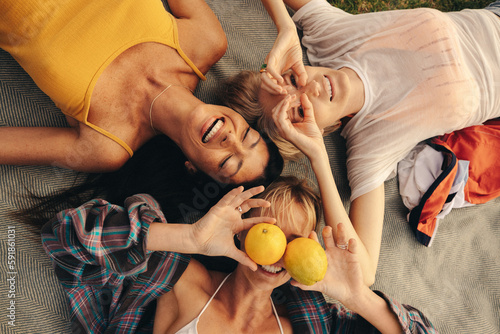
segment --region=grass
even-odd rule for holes
[[[494,0],[328,0],[331,4],[345,11],[353,14],[380,11],[399,9],[407,9],[421,7],[425,7],[434,8],[443,11],[457,11],[466,8],[483,8]]]

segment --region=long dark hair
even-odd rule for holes
[[[132,158],[127,161],[123,167],[114,172],[88,175],[83,182],[61,192],[41,197],[34,198],[36,204],[22,213],[30,225],[34,225],[38,230],[50,219],[63,209],[76,207],[93,198],[102,198],[114,204],[122,205],[127,197],[135,194],[146,193],[152,196],[159,202],[168,221],[177,222],[192,223],[201,214],[205,213],[225,194],[236,186],[218,182],[201,172],[190,174],[184,166],[186,158],[180,149],[167,137],[163,135],[159,135],[150,140],[137,151]],[[258,179],[242,185],[247,189],[254,186],[262,185],[267,186],[281,174],[283,167],[283,160],[275,144],[264,135],[263,138],[267,144],[270,157],[263,175]]]

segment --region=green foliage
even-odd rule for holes
[[[466,8],[483,8],[494,0],[328,0],[331,4],[345,11],[353,14],[398,9],[406,9],[422,7],[428,7],[437,9],[443,11],[457,11]]]

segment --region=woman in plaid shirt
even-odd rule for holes
[[[75,333],[130,333],[157,332],[176,332],[197,317],[211,296],[215,296],[195,325],[195,329],[240,332],[248,328],[248,319],[257,331],[309,333],[359,333],[384,332],[427,333],[435,331],[431,323],[417,310],[409,306],[402,305],[380,293],[371,291],[363,282],[362,272],[357,258],[355,240],[350,240],[348,251],[335,247],[331,228],[327,227],[323,232],[329,264],[328,272],[324,280],[309,288],[320,291],[306,291],[297,282],[291,282],[280,261],[270,267],[258,266],[234,246],[233,236],[246,230],[255,223],[275,221],[262,215],[276,216],[289,240],[297,236],[309,236],[317,221],[318,199],[309,188],[295,178],[289,177],[269,187],[262,199],[250,198],[263,191],[263,186],[244,191],[241,187],[230,192],[201,219],[193,225],[167,223],[156,201],[148,195],[137,195],[127,199],[123,208],[101,200],[93,200],[75,209],[69,209],[61,212],[42,229],[43,246],[54,263],[55,273],[68,295]],[[224,273],[209,271],[188,255],[196,253],[233,258],[239,262],[236,270],[228,277]],[[243,311],[244,317],[232,318],[220,309]],[[342,224],[336,232],[338,244],[346,242]],[[322,292],[346,305],[326,303]],[[250,217],[242,219],[239,207]],[[284,205],[292,205],[291,209],[283,210]],[[274,195],[278,200],[266,201]],[[306,217],[296,221],[293,217]],[[293,201],[285,201],[286,195]]]

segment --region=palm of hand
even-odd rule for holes
[[[329,296],[344,303],[348,303],[349,300],[355,299],[365,286],[363,282],[363,276],[360,264],[356,256],[348,251],[339,249],[333,252],[327,252],[328,268],[324,280],[318,283],[316,289],[325,293]]]
[[[234,242],[233,237],[238,231],[238,227],[241,227],[242,223],[241,214],[234,208],[224,205],[217,204],[216,206],[212,207],[208,213],[194,225],[194,234],[203,254],[214,256],[226,256],[230,255],[234,247]]]

